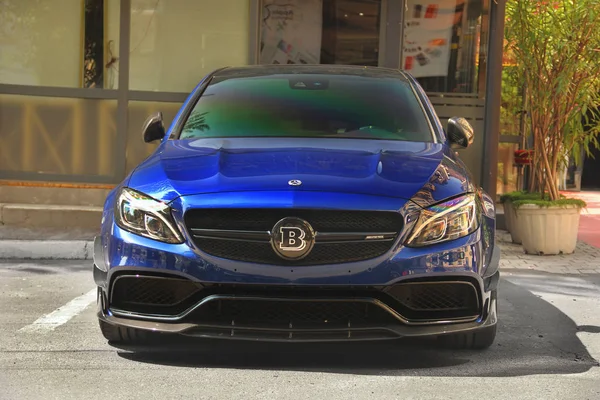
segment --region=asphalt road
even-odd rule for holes
[[[499,337],[494,347],[484,352],[439,350],[426,342],[389,342],[373,344],[308,345],[239,343],[216,341],[183,340],[149,348],[117,348],[106,344],[97,327],[90,264],[80,262],[0,263],[0,399],[268,399],[547,399],[600,399],[600,310],[600,275],[553,275],[524,271],[511,271],[504,274],[501,284]]]

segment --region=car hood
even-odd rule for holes
[[[352,139],[268,138],[224,138],[218,139],[167,140],[131,174],[128,186],[159,200],[169,202],[180,196],[224,192],[279,191],[305,191],[336,192],[412,199],[424,206],[471,190],[470,178],[464,166],[445,145],[436,143]],[[289,180],[300,180],[302,185],[290,186]]]

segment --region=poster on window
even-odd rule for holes
[[[322,28],[322,0],[263,0],[261,32],[260,64],[320,64],[320,59]]]
[[[438,0],[434,1],[416,0],[407,0],[407,13],[405,21],[404,34],[403,56],[402,65],[404,69],[412,74],[417,78],[447,76],[450,57],[452,34],[452,28],[455,22],[456,14],[457,0]]]

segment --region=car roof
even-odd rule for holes
[[[397,69],[379,67],[361,66],[341,65],[319,64],[312,65],[308,64],[291,64],[283,65],[273,64],[271,65],[256,65],[236,67],[226,67],[216,71],[213,76],[217,78],[236,78],[278,75],[310,74],[339,75],[380,78],[395,78],[408,83],[410,80],[405,72]]]

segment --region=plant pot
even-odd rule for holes
[[[505,218],[507,229],[510,233],[512,242],[518,244],[522,244],[521,233],[517,221],[517,216],[516,211],[511,201],[509,200],[504,203],[504,208]]]
[[[514,212],[512,205],[510,200],[508,200],[503,203],[504,217],[506,230],[510,233],[512,232],[513,226]]]
[[[517,230],[521,237],[524,251],[528,254],[549,255],[566,254],[570,254],[574,252],[576,247],[580,215],[580,207],[573,205],[568,205],[543,207],[533,204],[524,204],[515,210]]]

